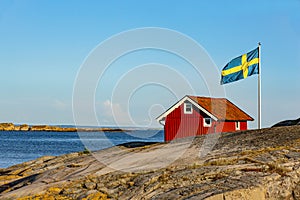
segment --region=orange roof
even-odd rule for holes
[[[218,120],[247,121],[253,121],[254,119],[247,114],[231,102],[225,98],[215,98],[205,97],[191,96],[187,96],[191,99],[196,103],[214,116],[218,118]]]

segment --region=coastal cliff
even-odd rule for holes
[[[238,199],[300,199],[300,126],[287,126],[257,130],[252,130],[240,132],[204,135],[194,138],[179,139],[170,143],[159,143],[136,147],[125,145],[111,148],[91,153],[87,151],[60,156],[48,156],[0,170],[0,199],[123,199],[205,199],[209,200]],[[217,138],[216,144],[207,155],[199,156],[205,147],[205,143],[210,137]],[[164,167],[160,164],[167,163]],[[182,151],[180,155],[175,153]]]

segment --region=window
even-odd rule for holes
[[[211,127],[211,118],[204,118],[203,121],[204,127]]]
[[[240,122],[236,122],[236,130],[240,130]]]
[[[192,109],[192,104],[190,103],[184,103],[184,114],[192,114],[193,110]]]

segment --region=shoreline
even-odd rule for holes
[[[87,128],[82,127],[78,128],[74,127],[66,127],[47,125],[30,125],[24,124],[20,125],[16,125],[12,123],[0,123],[0,131],[14,131],[29,132],[27,131],[38,132],[42,131],[49,132],[125,132],[132,131],[128,129],[114,128],[110,128],[106,127],[100,128],[91,128],[87,127]]]

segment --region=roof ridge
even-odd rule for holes
[[[222,97],[221,98],[215,97],[194,96],[192,95],[185,95],[185,96],[159,116],[156,118],[159,120],[163,119],[165,117],[184,102],[184,101],[188,100],[195,105],[197,105],[199,109],[200,109],[206,113],[209,113],[212,117],[213,115],[216,119],[223,120],[230,120],[249,121],[253,121],[254,119],[243,110],[240,108],[235,104],[226,98]]]
[[[214,99],[222,99],[229,100],[227,98],[223,97],[215,97],[201,96],[187,95],[186,96],[190,97],[201,98]]]

